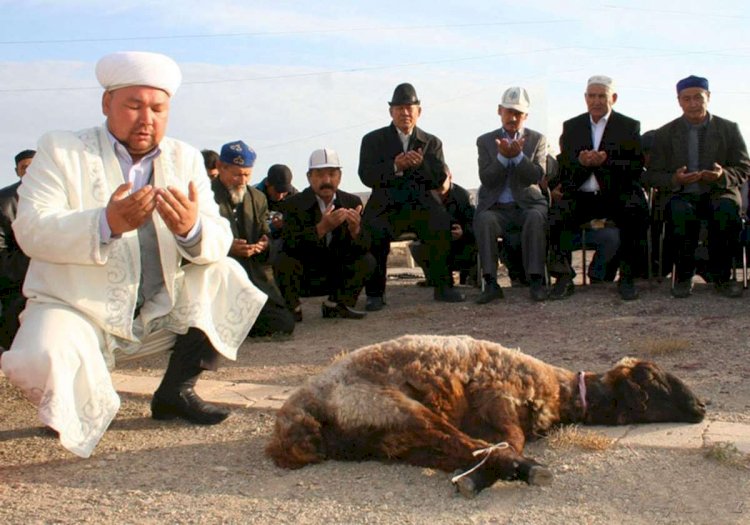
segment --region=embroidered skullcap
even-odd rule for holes
[[[588,79],[587,83],[587,87],[591,85],[601,85],[606,87],[609,91],[613,93],[616,91],[615,86],[615,82],[611,77],[604,75],[594,75]]]
[[[240,140],[222,145],[220,159],[223,163],[246,167],[253,167],[255,161],[257,156],[256,152],[244,142]]]
[[[134,51],[112,53],[101,58],[98,62],[95,69],[98,82],[109,92],[123,87],[134,86],[147,86],[164,90],[171,98],[177,90],[181,82],[182,76],[179,67],[174,60],[165,55],[157,53]]]
[[[707,78],[700,77],[693,75],[687,77],[682,79],[677,83],[676,88],[678,94],[684,89],[695,87],[701,88],[706,91],[709,91],[709,84]]]

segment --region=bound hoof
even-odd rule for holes
[[[553,475],[551,471],[547,468],[543,466],[539,465],[535,465],[529,470],[528,479],[528,484],[533,485],[545,486],[550,485],[553,479]]]
[[[455,481],[454,485],[459,493],[464,497],[468,499],[474,499],[478,493],[474,482],[469,476],[465,476]],[[454,472],[454,476],[455,475],[461,474],[462,470],[458,470]]]

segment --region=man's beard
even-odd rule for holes
[[[227,188],[228,192],[229,192],[232,204],[237,205],[243,202],[245,194],[246,196],[247,190],[246,185],[241,185],[234,188]]]

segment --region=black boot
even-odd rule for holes
[[[204,334],[192,327],[187,334],[178,337],[166,371],[160,385],[152,398],[151,409],[153,419],[162,420],[181,418],[196,424],[209,425],[218,424],[228,417],[230,410],[203,401],[194,390],[198,377],[204,369],[216,370],[218,355]]]

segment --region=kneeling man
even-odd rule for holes
[[[3,373],[37,405],[41,422],[58,432],[62,445],[81,457],[89,457],[121,405],[108,372],[124,359],[172,349],[168,367],[151,403],[152,417],[159,420],[180,417],[197,424],[217,424],[226,418],[229,411],[205,402],[192,390],[203,369],[216,370],[220,354],[233,360],[267,298],[250,282],[241,266],[227,257],[233,238],[227,221],[220,217],[198,149],[164,136],[172,97],[182,78],[177,63],[162,54],[127,52],[104,56],[96,66],[97,78],[104,88],[102,107],[106,120],[103,126],[75,132],[52,132],[40,138],[37,155],[20,188],[18,212],[13,228],[19,245],[31,259],[23,291],[28,300],[16,339],[1,360]]]
[[[309,160],[309,168],[307,175],[310,186],[301,192],[287,199],[285,207],[285,225],[283,231],[283,249],[275,266],[277,279],[288,306],[294,313],[296,320],[302,321],[302,313],[299,296],[329,295],[322,305],[322,315],[327,318],[336,317],[358,319],[365,317],[365,312],[353,309],[366,279],[372,274],[375,268],[375,261],[363,239],[361,224],[362,201],[359,197],[338,189],[341,179],[341,166],[337,152],[330,149],[320,149],[313,152]]]

